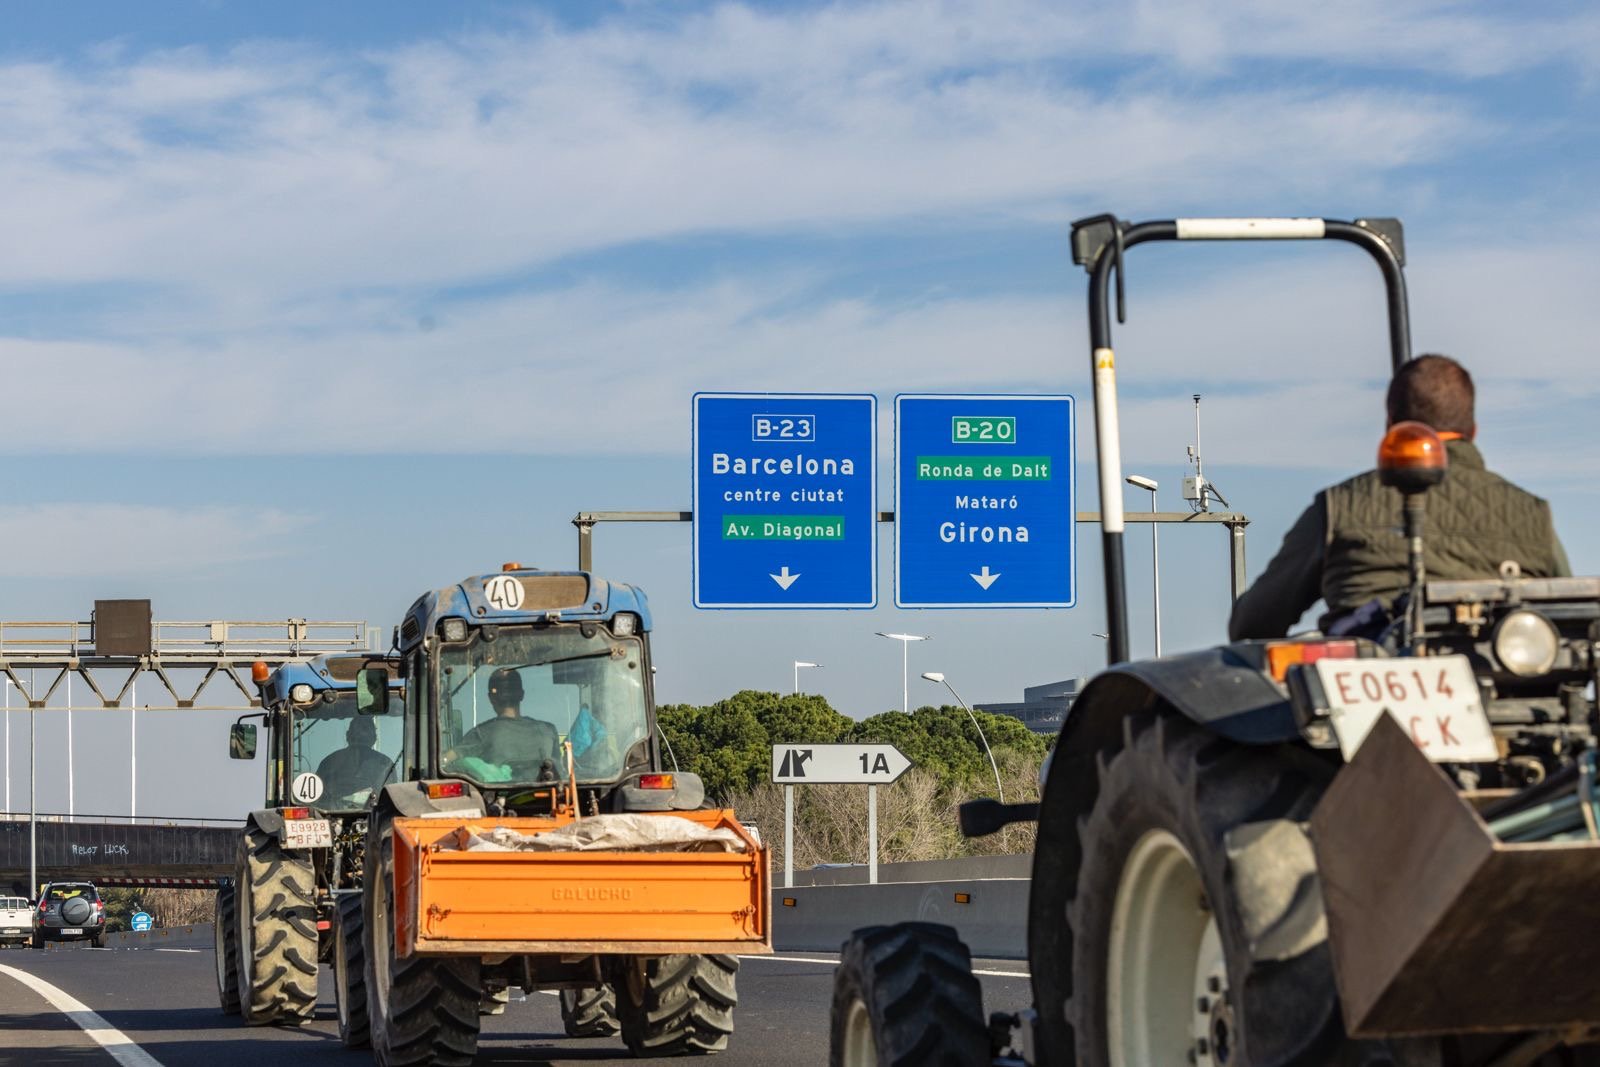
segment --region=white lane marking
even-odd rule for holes
[[[561,991],[555,990],[537,990],[539,994],[559,997]]]
[[[772,955],[739,955],[740,960],[759,960],[783,962],[807,963],[837,965],[839,961],[833,958],[799,957]],[[1030,972],[1020,971],[1008,971],[985,969],[976,969],[972,972],[976,975],[1027,979],[1031,977]]]
[[[153,951],[162,952],[189,953],[198,953],[204,950],[192,948],[157,948]]]
[[[29,973],[10,966],[0,965],[0,974],[7,975],[33,990],[82,1029],[84,1033],[102,1047],[123,1067],[162,1067],[159,1061],[85,1005],[53,985]]]

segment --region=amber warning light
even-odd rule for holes
[[[1448,459],[1443,440],[1432,428],[1420,422],[1404,421],[1391,426],[1380,443],[1377,465],[1382,483],[1396,488],[1407,495],[1422,492],[1443,480],[1448,464]]]
[[[252,664],[251,671],[252,680],[257,684],[263,684],[267,681],[269,674],[269,668],[266,662],[261,660],[257,660]]]

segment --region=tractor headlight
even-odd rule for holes
[[[1548,673],[1555,664],[1560,645],[1560,635],[1553,623],[1538,612],[1524,609],[1514,611],[1500,620],[1493,633],[1492,648],[1497,660],[1505,670],[1520,677],[1536,677]]]
[[[627,612],[621,612],[614,617],[612,623],[612,629],[615,636],[620,637],[627,637],[632,636],[637,632],[638,616]]]
[[[439,630],[442,640],[448,643],[464,642],[467,638],[468,628],[466,620],[458,617],[450,617],[442,620]]]
[[[314,695],[312,685],[305,683],[300,683],[291,686],[289,694],[291,702],[295,704],[308,704],[312,702]]]

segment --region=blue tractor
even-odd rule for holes
[[[257,662],[252,675],[260,689],[262,712],[244,716],[231,729],[229,755],[237,760],[256,758],[258,727],[247,719],[261,718],[266,729],[265,806],[248,814],[240,841],[234,877],[217,895],[215,931],[218,993],[224,1012],[242,1014],[247,1024],[300,1023],[310,1018],[315,1004],[319,962],[330,962],[341,979],[352,960],[360,972],[359,946],[339,941],[338,909],[359,905],[369,807],[384,785],[397,779],[402,749],[404,691],[395,662],[376,654],[334,654],[269,669]],[[359,685],[379,687],[366,703],[372,713],[357,715]],[[361,1021],[340,1017],[341,1031],[365,1032]]]

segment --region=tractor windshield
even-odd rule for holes
[[[356,693],[352,691],[327,691],[311,705],[289,709],[290,745],[289,804],[310,804],[328,811],[355,811],[364,808],[374,792],[387,782],[395,781],[403,742],[403,697],[392,691],[385,715],[356,715]]]
[[[562,742],[571,742],[578,781],[613,782],[620,776],[628,750],[648,735],[641,641],[635,638],[615,638],[602,625],[583,623],[540,626],[505,626],[475,629],[466,642],[443,645],[439,657],[440,749],[444,771],[492,788],[566,780]]]

